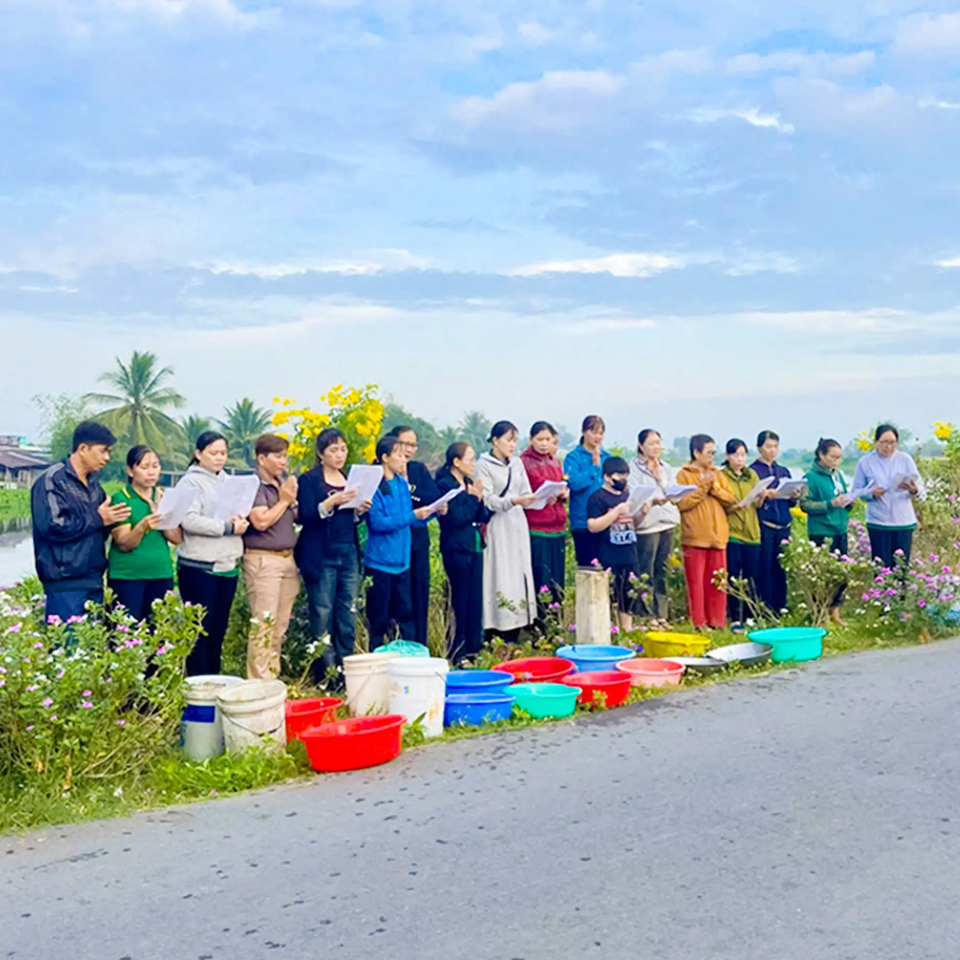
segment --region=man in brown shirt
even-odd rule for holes
[[[258,438],[255,449],[261,485],[250,514],[250,527],[244,537],[243,570],[251,611],[247,664],[248,678],[271,679],[279,675],[281,650],[300,588],[300,579],[294,556],[296,541],[297,496],[298,490],[296,477],[283,478],[288,464],[288,441],[276,435],[266,434]]]

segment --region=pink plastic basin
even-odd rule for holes
[[[639,687],[655,687],[676,686],[680,684],[681,677],[685,669],[684,665],[662,659],[650,658],[639,658],[620,662],[617,669],[622,672],[629,674],[632,686]]]

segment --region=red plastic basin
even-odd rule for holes
[[[336,772],[366,768],[390,761],[400,754],[402,746],[402,730],[406,719],[399,715],[387,715],[350,718],[329,723],[307,729],[301,735],[311,767],[318,772]]]
[[[567,685],[581,688],[581,693],[578,699],[578,703],[589,706],[601,702],[607,707],[615,707],[621,705],[629,694],[631,679],[629,675],[619,671],[596,671],[594,672],[579,672],[565,677],[560,681]]]
[[[512,674],[515,682],[559,682],[564,677],[575,670],[575,664],[569,660],[557,657],[530,657],[504,661],[497,664],[491,669]]]
[[[298,700],[289,700],[285,702],[285,713],[287,741],[291,742],[300,737],[305,729],[336,720],[338,708],[344,703],[341,698],[324,697],[322,698],[309,698]]]

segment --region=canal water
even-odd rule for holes
[[[35,573],[30,517],[22,517],[12,520],[0,521],[0,589],[12,585]]]

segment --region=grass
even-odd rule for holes
[[[0,489],[0,521],[20,519],[30,514],[30,492],[25,489]]]

